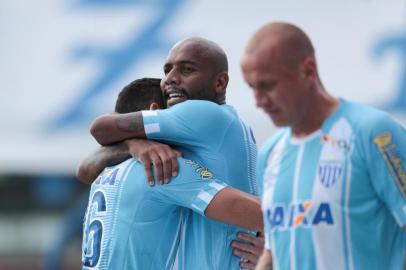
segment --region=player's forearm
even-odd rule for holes
[[[225,188],[217,194],[207,208],[205,214],[209,217],[226,223],[256,231],[263,231],[263,218],[259,199],[246,193],[241,192],[233,188]]]
[[[242,195],[241,198],[235,198],[233,203],[229,206],[230,214],[229,218],[231,222],[235,220],[235,226],[243,227],[252,230],[259,231],[263,232],[263,217],[260,202],[258,198],[249,195],[241,192]]]
[[[256,267],[255,270],[272,270],[272,255],[270,251],[265,249],[264,249],[263,253],[260,258]]]
[[[80,164],[77,170],[76,175],[78,179],[82,182],[87,184],[91,184],[97,177],[105,167],[115,165],[131,157],[125,143],[120,143],[112,145],[102,147],[85,158]]]
[[[142,113],[140,112],[134,112],[136,113],[120,114],[109,114],[103,115],[95,119],[92,124],[90,130],[91,133],[98,143],[102,145],[107,145],[125,140],[125,139],[136,138],[146,138],[144,129]]]

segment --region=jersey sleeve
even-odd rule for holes
[[[220,105],[208,101],[194,100],[190,100],[178,104],[168,109],[152,111],[142,111],[145,132],[148,139],[163,141],[172,145],[188,145],[206,147],[217,147],[221,140],[217,139],[223,137],[231,120],[226,113],[222,110]]]
[[[204,215],[205,210],[217,193],[228,185],[216,179],[208,169],[193,161],[181,158],[179,158],[179,175],[171,179],[170,183],[153,187],[155,198],[163,202],[188,208],[202,215]]]
[[[384,202],[398,223],[402,227],[406,225],[406,135],[406,129],[386,114],[379,116],[375,123],[370,129],[370,135],[368,137],[368,143],[364,146],[367,151],[366,156],[369,173],[374,187],[378,195]]]

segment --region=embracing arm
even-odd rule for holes
[[[131,157],[138,159],[143,164],[149,185],[154,185],[154,181],[151,164],[156,170],[156,176],[159,183],[167,183],[172,176],[176,176],[178,172],[178,168],[177,157],[181,156],[180,152],[171,148],[164,144],[143,139],[133,139],[110,145],[104,146],[91,154],[82,161],[79,166],[76,173],[77,178],[84,183],[91,184],[105,167],[115,165]]]
[[[82,182],[87,184],[91,184],[105,167],[115,165],[131,157],[126,144],[123,142],[112,145],[106,146],[101,147],[97,150],[89,155],[82,161],[77,169],[76,174],[77,178]]]
[[[99,117],[94,120],[91,126],[90,132],[99,144],[103,145],[107,145],[113,143],[119,142],[126,139],[133,138],[138,138],[142,139],[147,137],[146,136],[144,128],[142,112],[132,112],[134,113],[120,114],[106,114]]]
[[[227,187],[218,192],[218,193],[210,203],[204,212],[206,216],[220,221],[226,223],[256,231],[263,231],[263,218],[259,199],[255,197],[232,188]]]
[[[263,232],[263,218],[261,209],[259,199],[255,197],[232,188],[225,188],[218,192],[205,211],[206,216],[226,223],[256,231]],[[253,270],[258,262],[258,259],[263,250],[264,244],[264,238],[262,233],[258,233],[256,236],[249,233],[239,233],[238,237],[244,241],[233,241],[232,246],[234,250],[233,254],[244,259],[240,264],[240,268]],[[263,270],[268,268],[259,268]]]

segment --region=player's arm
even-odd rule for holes
[[[177,175],[179,166],[176,158],[182,155],[180,152],[175,150],[164,144],[156,142],[149,142],[140,139],[147,137],[146,136],[144,128],[143,112],[133,112],[135,113],[119,114],[107,114],[99,117],[91,124],[91,133],[98,142],[103,145],[121,141],[125,139],[136,138],[140,140],[129,140],[128,146],[129,150],[133,157],[139,159],[144,166],[148,182],[150,185],[154,185],[154,179],[152,175],[152,164],[154,169],[155,167],[157,179],[159,183],[168,183],[172,176]],[[145,112],[147,115],[148,111]]]
[[[406,214],[404,210],[406,206],[406,190],[405,186],[406,180],[406,167],[404,162],[406,159],[406,129],[386,114],[378,115],[371,119],[367,129],[361,133],[362,136],[356,140],[356,145],[363,146],[360,151],[363,155],[366,161],[365,165],[370,178],[371,183],[377,195],[383,202],[398,224],[400,228],[406,228]]]
[[[76,177],[82,182],[87,184],[91,184],[97,177],[105,167],[115,165],[127,159],[131,156],[125,143],[123,142],[107,146],[103,146],[98,149],[90,154],[84,159],[82,160],[77,169],[76,173]]]
[[[178,165],[176,157],[181,156],[181,153],[164,144],[157,142],[139,139],[131,139],[123,142],[102,147],[85,158],[80,164],[76,173],[78,179],[84,183],[91,184],[105,167],[115,165],[131,157],[131,156],[139,160],[143,165],[146,172],[147,178],[149,185],[154,185],[154,179],[152,175],[152,166],[156,168],[156,178],[159,183],[167,182],[171,177],[177,175],[178,171]]]
[[[261,256],[255,269],[258,270],[272,270],[272,255],[270,250],[264,249],[264,250]]]
[[[227,187],[218,192],[205,210],[205,215],[210,218],[229,224],[257,231],[263,231],[263,221],[261,208],[259,199],[246,193],[242,192],[230,187]]]
[[[215,178],[211,172],[206,168],[191,160],[179,158],[179,175],[173,179],[169,185],[159,186],[153,188],[156,198],[163,202],[188,208],[201,215],[226,223],[256,231],[263,231],[263,224],[262,213],[259,200],[255,197],[237,190],[229,186],[225,183]]]
[[[94,120],[91,126],[90,131],[92,135],[100,145],[107,145],[125,140],[131,138],[139,138],[141,139],[146,138],[144,127],[142,112],[132,112],[134,113],[120,114],[107,114],[100,116]]]

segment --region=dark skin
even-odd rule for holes
[[[200,39],[190,39],[176,45],[171,51],[164,65],[164,77],[161,82],[161,87],[163,94],[167,101],[167,106],[170,107],[180,102],[190,99],[208,100],[220,104],[225,104],[225,93],[228,82],[227,65],[227,61],[223,51],[214,44],[204,42],[202,44]],[[173,98],[172,94],[177,94]]]
[[[226,89],[228,83],[227,62],[224,52],[215,44],[209,41],[197,38],[183,41],[175,45],[169,54],[164,66],[164,71],[165,75],[161,82],[161,88],[167,101],[167,106],[169,107],[189,99],[200,99],[212,101],[218,104],[224,104]],[[120,115],[108,115],[102,116],[96,119],[91,128],[91,133],[100,144],[105,145],[132,138],[145,139],[146,137],[141,113],[135,113]],[[176,162],[176,159],[167,155],[165,150],[158,150],[153,154],[146,154],[146,158],[142,161],[146,170],[149,184],[154,182],[151,170],[153,166],[157,172],[157,179],[159,183],[168,182],[172,175],[177,175],[177,167],[172,165]],[[248,239],[252,243],[240,243],[237,253],[248,260],[254,256],[258,257],[260,253],[256,250],[262,250],[263,246],[263,240],[257,241],[252,239]],[[252,261],[245,264],[247,269],[253,269],[255,262]],[[139,157],[141,155],[134,150],[133,156]],[[241,234],[241,238],[251,236],[246,234]],[[130,141],[127,144],[135,143]]]
[[[106,166],[110,166],[118,164],[132,156],[134,158],[139,159],[144,166],[149,185],[154,186],[154,180],[151,169],[151,163],[156,170],[156,174],[160,184],[162,184],[164,179],[168,179],[173,176],[177,176],[178,166],[176,158],[181,156],[180,152],[171,148],[167,145],[157,142],[141,139],[129,139],[124,141],[102,147],[82,161],[77,171],[77,176],[79,180],[90,185],[92,183]],[[128,125],[123,126],[122,122],[119,121],[118,126],[119,130],[131,130],[133,126],[131,119]],[[144,109],[154,110],[159,109],[159,104],[154,102],[153,102]],[[172,173],[169,175],[165,175],[162,173]],[[118,116],[121,114],[113,114]],[[168,167],[173,169],[168,169]]]
[[[171,172],[171,170],[165,169],[169,166],[177,172],[178,170],[178,164],[176,158],[181,156],[180,152],[162,143],[141,139],[130,139],[119,143],[100,147],[99,149],[91,154],[81,162],[76,174],[78,179],[84,183],[91,184],[106,166],[112,166],[118,164],[131,157],[138,159],[144,166],[145,171],[147,174],[147,178],[152,180],[147,182],[150,186],[154,186],[154,179],[152,175],[151,169],[147,164],[154,164],[154,167],[161,169],[156,171],[158,179],[168,179],[177,174],[167,175],[158,174],[165,172]],[[163,182],[158,183],[163,184]]]
[[[259,258],[263,251],[264,245],[264,236],[262,232],[258,232],[256,236],[250,235],[252,234],[240,233],[236,236],[239,238],[247,242],[232,241],[232,246],[234,250],[233,254],[249,261],[243,262],[240,264],[241,268],[248,269],[254,269],[258,262]]]
[[[131,157],[130,153],[127,151],[127,147],[124,142],[120,142],[109,146],[103,146],[98,149],[85,158],[77,169],[76,174],[77,178],[84,183],[91,184],[106,166],[111,166],[116,165],[127,159]]]
[[[209,41],[197,38],[193,38],[176,44],[170,52],[168,57],[164,65],[164,71],[165,75],[161,82],[161,89],[169,107],[189,99],[194,99],[209,100],[222,105],[225,101],[225,93],[228,82],[227,65],[227,61],[223,51],[215,44]],[[92,123],[91,129],[91,133],[98,143],[102,145],[107,145],[125,140],[134,138],[141,139],[146,138],[143,122],[142,112],[134,112],[126,114],[110,114],[99,117]],[[177,166],[171,167],[176,161],[167,159],[166,149],[162,153],[163,159],[157,158],[155,154],[151,159],[145,159],[146,162],[153,161],[145,166],[147,170],[148,182],[152,184],[153,180],[150,165],[153,164],[157,172],[157,178],[159,183],[168,182],[171,176],[177,174]],[[140,153],[131,153],[138,157]],[[160,158],[160,151],[158,155]]]
[[[230,187],[227,187],[220,191],[210,203],[205,211],[205,215],[210,218],[229,224],[246,228],[251,230],[262,231],[263,227],[262,212],[260,208],[260,203],[258,198],[242,192]],[[85,178],[98,171],[104,169],[100,167],[101,163],[110,166],[121,162],[129,158],[130,156],[128,152],[126,142],[115,145],[102,147],[87,157],[81,164],[77,173],[82,182],[89,182]],[[149,141],[145,140],[136,140],[142,143],[148,145]],[[91,182],[96,178],[92,178],[90,182]],[[165,145],[161,145],[163,146],[170,148]]]

